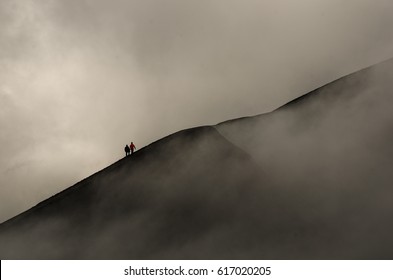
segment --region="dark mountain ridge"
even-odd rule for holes
[[[5,259],[277,259],[386,259],[393,258],[393,243],[390,239],[393,229],[390,223],[392,218],[393,176],[390,171],[393,164],[393,115],[390,108],[393,84],[393,61],[390,60],[339,79],[283,106],[271,113],[229,121],[213,126],[199,127],[178,132],[162,139],[121,160],[0,225],[0,258]]]
[[[213,127],[200,127],[175,133],[142,149],[131,156],[123,159],[19,215],[0,225],[0,253],[2,258],[93,258],[133,258],[170,257],[168,253],[189,240],[202,238],[206,231],[229,222],[238,202],[253,194],[253,180],[261,182],[259,169],[248,155],[228,142]],[[187,256],[190,252],[185,253],[171,252],[173,256]]]
[[[302,199],[305,207],[299,206],[303,219],[313,219],[315,223],[323,223],[315,233],[327,237],[320,239],[311,258],[322,255],[322,258],[351,258],[377,259],[393,257],[393,243],[386,236],[393,233],[393,228],[389,220],[393,218],[392,198],[393,194],[393,173],[391,172],[393,164],[393,115],[390,107],[393,102],[393,60],[388,60],[337,80],[289,103],[268,114],[221,123],[216,127],[220,133],[233,143],[251,155],[282,191]]]

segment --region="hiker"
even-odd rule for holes
[[[126,154],[126,156],[130,155],[130,148],[127,144],[124,149]]]
[[[135,149],[136,151],[136,148],[134,144],[133,143],[132,141],[130,145],[131,155],[132,155],[134,151]]]

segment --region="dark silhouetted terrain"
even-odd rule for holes
[[[125,158],[0,225],[0,259],[258,259],[393,259],[392,223],[393,215],[393,114],[391,109],[393,98],[393,61],[391,60],[342,78],[299,98],[268,114],[229,121],[218,125],[188,129],[166,137],[136,152],[133,156]]]

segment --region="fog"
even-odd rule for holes
[[[237,149],[227,141],[212,127],[203,127],[178,133],[153,144],[122,160],[32,209],[23,215],[2,225],[0,229],[0,255],[2,259],[98,259],[173,258],[214,257],[227,255],[225,246],[233,242],[234,234],[240,233],[242,225],[236,224],[238,216],[267,198],[259,199],[259,192],[254,182],[268,182],[268,178],[262,178],[258,167],[252,162],[247,154]],[[263,190],[269,190],[270,186],[266,185]],[[216,246],[211,246],[211,242],[216,242]],[[239,240],[237,247],[244,242]],[[262,207],[267,208],[269,204]]]
[[[5,220],[117,160],[122,157],[124,145],[132,141],[140,148],[175,131],[203,124],[213,124],[232,118],[268,112],[306,92],[348,73],[393,56],[392,1],[295,1],[180,1],[59,1],[5,0],[0,2],[0,200],[0,220]]]
[[[321,258],[347,258],[348,254],[352,258],[391,258],[393,245],[386,233],[393,231],[389,221],[393,215],[391,204],[393,176],[391,170],[393,163],[393,150],[391,145],[393,138],[393,117],[390,106],[393,100],[393,59],[341,79],[282,107],[270,114],[248,119],[237,120],[220,124],[217,129],[237,146],[248,152],[261,167],[274,181],[278,189],[290,198],[287,207],[293,207],[303,226],[306,236],[315,225],[313,233],[308,236],[311,243],[316,240],[314,256]],[[324,248],[329,243],[330,249]]]

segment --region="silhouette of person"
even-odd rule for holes
[[[126,154],[126,156],[130,155],[130,148],[127,144],[124,149]]]
[[[133,151],[137,149],[136,148],[134,144],[133,143],[132,141],[130,145],[131,155],[135,152]]]

